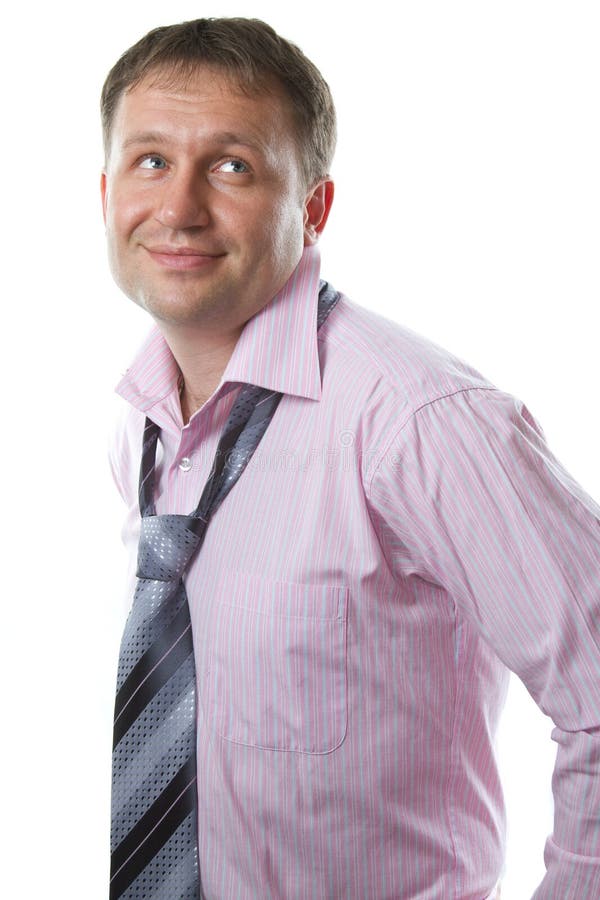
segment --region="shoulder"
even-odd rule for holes
[[[394,409],[396,419],[400,414],[408,417],[422,406],[454,393],[474,388],[495,388],[493,384],[467,362],[441,346],[412,330],[360,306],[342,294],[336,308],[318,336],[323,345],[323,377],[345,385],[354,384],[359,391],[387,398],[387,404]]]

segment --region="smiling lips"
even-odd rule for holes
[[[201,249],[181,247],[171,247],[164,245],[149,247],[144,247],[153,260],[162,266],[171,269],[187,271],[201,269],[212,265],[226,254],[220,253],[210,253]]]

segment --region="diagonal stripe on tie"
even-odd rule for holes
[[[135,720],[150,701],[161,688],[173,675],[193,652],[191,629],[189,622],[180,636],[170,644],[157,664],[145,677],[115,720],[114,724],[113,747],[117,746]],[[160,653],[161,646],[155,645],[150,649]],[[162,645],[164,641],[160,640],[157,644]]]
[[[199,884],[198,850],[195,845],[196,825],[193,812],[183,820],[167,841],[158,851],[122,895],[122,900],[175,900],[205,900]]]
[[[186,884],[184,880],[186,871],[191,871],[196,864],[196,850],[192,849],[175,864],[170,866],[168,874],[158,889],[153,891],[151,895],[146,894],[145,900],[160,900],[176,898],[180,900],[198,900],[197,885],[193,883],[181,886]],[[169,843],[167,843],[145,871],[146,879],[151,883],[153,865],[161,865],[161,853],[169,854]],[[177,831],[171,840],[177,840],[179,836]],[[180,829],[186,825],[185,821]]]
[[[183,591],[174,591],[172,585],[159,584],[156,588],[154,595],[155,608],[149,609],[141,609],[143,604],[138,604],[137,608],[132,609],[130,619],[127,626],[128,644],[123,647],[118,669],[117,692],[121,689],[140,659],[158,638],[163,631],[168,628],[187,601]],[[163,590],[167,586],[170,590]]]
[[[111,846],[111,853],[126,839],[141,817],[159,797],[162,792],[179,770],[193,756],[189,752],[194,745],[195,737],[195,729],[193,724],[175,737],[169,736],[168,740],[154,760],[145,758],[143,768],[139,771],[140,781],[135,782],[137,788],[131,796],[127,791],[127,781],[131,773],[122,769],[123,780],[115,785],[119,793],[116,798],[113,823],[113,840]],[[123,803],[119,807],[119,800]]]
[[[159,636],[134,667],[116,695],[114,724],[115,728],[113,747],[117,744],[132,722],[151,699],[193,650],[189,610],[186,603],[172,622]]]
[[[196,778],[196,771],[193,759],[188,759],[152,805],[113,852],[111,856],[111,865],[116,876],[124,865],[133,857],[147,839],[155,830],[178,800],[183,795],[190,784]]]
[[[196,758],[187,761],[157,800],[111,856],[111,874],[110,895],[111,899],[120,897],[125,889],[130,885],[189,814],[195,814],[196,802]]]
[[[125,839],[140,817],[152,804],[186,759],[187,749],[191,746],[195,736],[195,723],[189,721],[186,714],[194,700],[192,695],[195,685],[191,684],[178,699],[170,714],[156,727],[153,723],[157,718],[156,713],[161,701],[153,701],[129,732],[138,751],[129,759],[127,753],[121,753],[115,780],[115,801],[113,811],[113,840],[111,846],[112,851]],[[128,787],[135,782],[135,791],[130,793]]]

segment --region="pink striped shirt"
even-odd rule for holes
[[[162,427],[157,486],[157,513],[188,513],[198,502],[221,431],[241,381],[285,392],[279,408],[246,472],[214,516],[205,543],[186,577],[193,627],[198,689],[199,848],[203,890],[207,900],[320,900],[480,900],[493,896],[503,864],[505,814],[492,743],[511,668],[556,725],[555,826],[546,846],[547,873],[535,900],[599,900],[600,891],[600,511],[549,451],[541,429],[521,400],[499,390],[457,357],[410,331],[342,298],[317,336],[315,326],[320,257],[312,247],[277,297],[246,324],[215,393],[183,428],[174,359],[158,330],[153,331],[117,389],[128,403],[111,452],[114,477],[128,509],[123,536],[134,564],[139,526],[137,484],[143,423],[146,413]]]

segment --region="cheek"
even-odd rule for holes
[[[149,216],[148,205],[148,198],[135,192],[116,189],[109,195],[107,207],[107,230],[112,236],[112,240],[118,242],[125,239]]]
[[[134,248],[131,239],[140,224],[144,219],[144,205],[139,197],[127,192],[120,191],[117,187],[108,197],[106,221],[106,232],[108,256],[111,270],[116,281],[126,293],[130,294],[130,281],[139,264],[138,257],[133,253]]]
[[[291,258],[299,259],[302,253],[304,240],[304,235],[302,211],[296,206],[287,205],[280,210],[276,225],[274,239],[277,243],[278,250],[282,257],[287,261]]]
[[[270,204],[263,209],[261,214],[257,219],[252,233],[255,237],[260,234],[263,243],[269,245],[273,256],[287,260],[291,254],[295,255],[303,247],[303,222],[302,209],[289,198],[281,200],[278,204]]]

